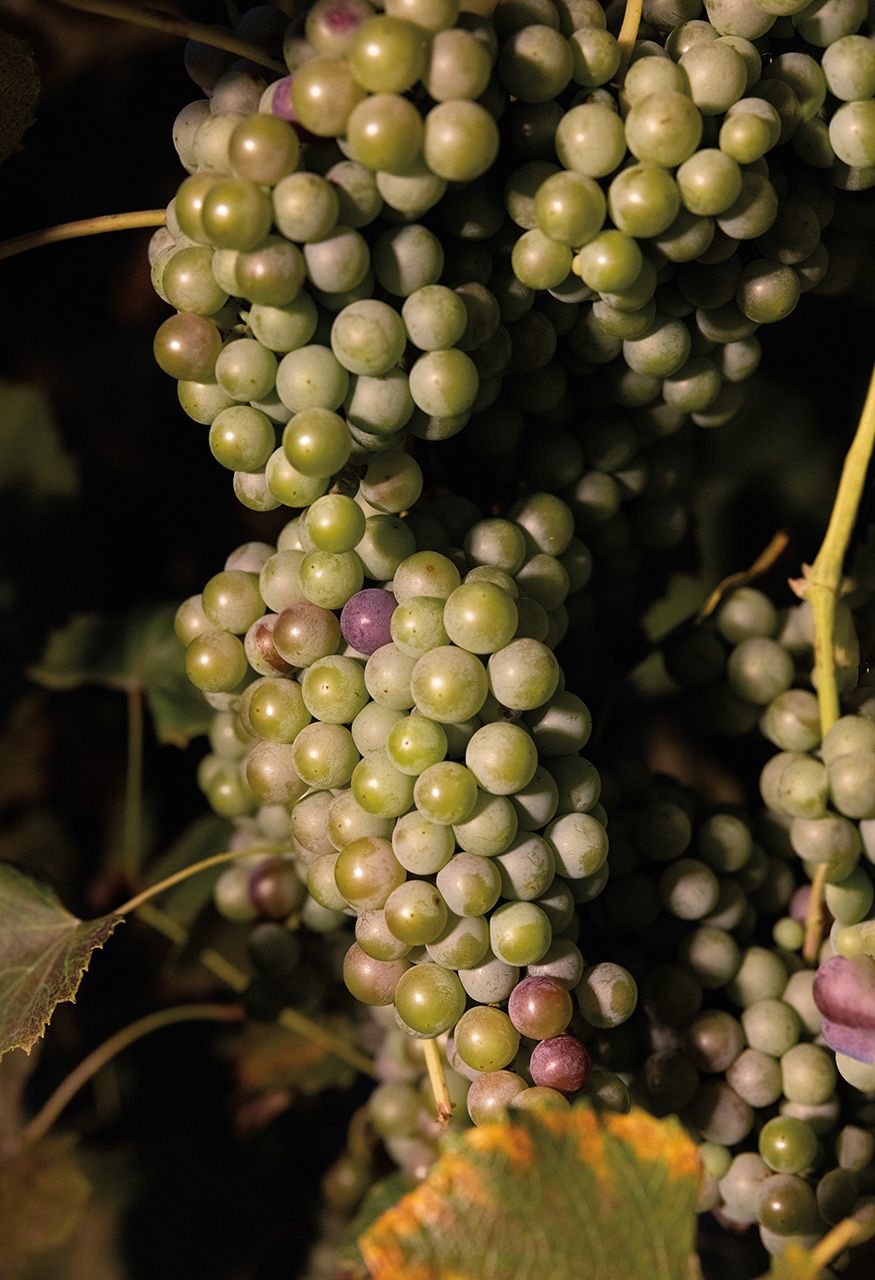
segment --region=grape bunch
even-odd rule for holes
[[[187,173],[150,248],[155,289],[177,311],[157,331],[154,353],[247,508],[292,515],[268,540],[245,543],[176,615],[189,677],[215,712],[198,780],[212,810],[233,822],[240,858],[216,882],[218,912],[249,927],[250,1011],[261,1017],[298,998],[323,954],[320,995],[342,984],[358,1003],[380,1077],[366,1120],[402,1172],[419,1179],[435,1158],[440,1127],[425,1060],[440,1045],[455,1125],[486,1123],[516,1109],[592,1104],[679,1114],[702,1145],[702,1207],[738,1227],[756,1222],[768,1250],[821,1234],[872,1189],[871,1026],[855,1011],[875,990],[869,824],[875,820],[875,724],[863,701],[820,741],[810,605],[781,610],[752,586],[732,591],[709,621],[672,636],[663,656],[686,709],[708,731],[778,748],[761,773],[764,813],[711,805],[623,750],[605,750],[606,767],[584,756],[605,672],[616,670],[660,584],[660,558],[685,538],[698,431],[730,423],[761,357],[757,329],[790,316],[804,292],[837,293],[853,285],[856,246],[846,214],[855,194],[875,184],[875,52],[859,0],[648,0],[634,45],[617,39],[622,13],[595,0],[500,0],[488,14],[445,0],[318,0],[293,24],[267,4],[244,14],[239,32],[282,52],[288,74],[270,83],[256,67],[192,46],[187,63],[204,95],[177,116],[173,141]],[[826,905],[834,920],[818,977],[802,960],[808,884],[827,863]],[[860,653],[851,606],[840,601],[837,631],[842,692],[854,692]],[[351,1208],[365,1185],[357,1138],[332,1184],[333,1205]]]

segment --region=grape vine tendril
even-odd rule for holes
[[[0,261],[45,245],[117,231],[162,226],[166,224],[166,209],[153,209],[125,213],[99,216],[60,224],[18,236],[0,243]]]

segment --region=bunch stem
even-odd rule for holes
[[[437,1039],[426,1039],[423,1043],[425,1060],[439,1123],[444,1126],[448,1124],[452,1114],[453,1106],[449,1093],[442,1059]]]
[[[845,459],[826,533],[814,563],[804,569],[805,593],[812,606],[815,633],[814,660],[821,733],[823,738],[841,714],[834,651],[836,608],[841,586],[843,563],[858,509],[875,441],[875,371],[874,369],[854,438]],[[812,885],[807,913],[803,957],[810,966],[816,963],[821,944],[823,925],[823,895],[827,869],[823,864],[818,867]]]

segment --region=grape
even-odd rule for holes
[[[467,1107],[469,1116],[475,1125],[492,1123],[502,1118],[505,1108],[512,1104],[513,1100],[527,1089],[525,1079],[513,1072],[502,1070],[493,1072],[484,1072],[473,1081],[467,1095]]]
[[[407,961],[400,959],[392,961],[380,961],[369,956],[354,942],[344,957],[343,968],[344,982],[353,996],[362,1003],[370,1005],[390,1005],[395,997],[400,980],[406,972],[419,973],[422,966],[411,971]]]
[[[409,968],[397,981],[394,992],[395,1008],[405,1023],[419,1035],[434,1037],[454,1026],[462,1014],[465,1004],[465,993],[457,974],[437,964],[428,963]]]
[[[590,1025],[604,1028],[617,1026],[626,1021],[633,1013],[637,1003],[637,986],[631,974],[621,966],[606,961],[586,968],[582,981],[574,991],[583,1017]]]
[[[536,1086],[553,1088],[565,1093],[576,1093],[584,1086],[591,1072],[591,1061],[587,1049],[576,1037],[569,1035],[560,1035],[542,1041],[533,1049],[530,1067],[532,1078]]]
[[[546,953],[550,944],[552,931],[545,913],[533,902],[512,902],[504,904],[495,910],[490,918],[490,944],[493,952],[500,959],[511,965],[522,966],[536,964]]]
[[[456,1025],[453,1035],[457,1053],[464,1063],[476,1071],[489,1072],[500,1070],[513,1061],[519,1048],[520,1035],[506,1014],[496,1008],[476,1007],[467,1011]]]

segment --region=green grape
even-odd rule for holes
[[[743,1050],[727,1070],[726,1075],[727,1082],[741,1099],[754,1108],[761,1108],[773,1105],[782,1095],[782,1082],[780,1066],[776,1059],[760,1051],[748,1048]]]
[[[366,167],[354,161],[349,160],[333,165],[325,176],[336,188],[340,202],[339,222],[354,229],[368,225],[375,220],[381,211],[383,202],[377,187],[375,177]]]
[[[233,570],[227,570],[213,576],[205,585],[202,596],[202,609],[213,626],[242,635],[262,614],[265,607],[258,588],[258,578],[256,574]]]
[[[233,405],[233,400],[217,382],[201,383],[183,380],[177,385],[177,394],[179,402],[185,413],[192,419],[205,425],[210,425],[221,411]]]
[[[501,878],[501,896],[507,900],[522,901],[533,901],[539,899],[550,887],[554,881],[555,859],[551,846],[543,839],[532,833],[521,833],[508,848],[494,859]]]
[[[284,178],[277,184],[272,194],[274,220],[278,229],[290,240],[302,244],[321,240],[330,235],[338,222],[340,205],[337,189],[323,177],[314,173],[300,172]]]
[[[767,179],[749,169],[742,173],[741,191],[733,203],[717,216],[717,224],[726,235],[735,240],[751,240],[763,235],[774,223],[778,210],[778,199],[774,187]]]
[[[486,958],[478,965],[471,968],[459,970],[459,976],[466,992],[472,999],[481,1004],[497,1004],[507,999],[517,984],[519,976],[519,969],[504,963],[487,952]]]
[[[446,600],[443,612],[443,623],[451,643],[476,654],[494,653],[507,645],[515,633],[518,622],[517,608],[507,592],[487,581],[465,582],[454,590]]]
[[[732,45],[722,40],[712,42],[703,42],[688,49],[680,58],[679,65],[687,75],[692,99],[703,115],[721,115],[746,92],[748,78],[744,60]]]
[[[742,194],[742,173],[737,162],[731,157],[719,150],[707,148],[697,152],[682,164],[676,173],[676,180],[684,206],[692,213],[698,216],[719,216],[727,211]]]
[[[406,874],[395,857],[389,840],[377,837],[362,837],[349,843],[338,853],[334,866],[334,875],[337,888],[347,903],[358,911],[382,910],[393,891],[405,882]]]
[[[362,664],[353,659],[336,655],[320,659],[309,667],[305,673],[302,683],[303,700],[309,712],[314,718],[326,723],[350,724],[367,703],[368,698],[364,683]]]
[[[741,961],[740,951],[733,937],[724,930],[714,926],[702,925],[693,930],[684,937],[678,950],[678,961],[706,990],[719,989],[732,979]]]
[[[671,89],[655,92],[637,101],[631,108],[626,118],[625,125],[627,146],[639,161],[670,168],[680,165],[696,151],[702,135],[702,120],[698,108],[687,94]],[[726,52],[737,58],[731,50]]]
[[[765,1180],[757,1199],[757,1213],[762,1226],[780,1237],[806,1234],[817,1230],[819,1221],[813,1189],[799,1176],[779,1174]]]
[[[411,658],[418,658],[435,647],[448,644],[449,638],[443,625],[444,601],[435,597],[422,596],[415,597],[400,605],[393,612],[390,625],[393,641],[400,650]]]
[[[791,1006],[779,998],[765,998],[748,1005],[741,1014],[741,1022],[750,1047],[779,1058],[798,1041],[801,1028],[799,1016]]]
[[[366,525],[364,513],[353,500],[341,494],[330,494],[316,500],[307,510],[305,518],[305,527],[308,536],[317,549],[333,554],[348,552],[357,546],[365,532]]]
[[[485,1072],[478,1075],[469,1088],[466,1104],[469,1116],[475,1125],[491,1124],[503,1119],[506,1108],[512,1105],[515,1099],[529,1089],[526,1082],[519,1074],[505,1070],[491,1072]]]
[[[422,120],[415,106],[405,98],[396,94],[381,92],[366,97],[355,106],[349,116],[346,129],[346,141],[353,159],[375,172],[403,173],[417,158],[422,147],[423,135]]]
[[[352,995],[361,1003],[378,1006],[393,1004],[401,978],[407,973],[418,973],[422,967],[412,970],[404,958],[391,961],[382,961],[368,956],[357,943],[353,943],[344,957],[343,968],[344,983]]]
[[[229,158],[233,174],[237,178],[263,185],[273,186],[282,178],[296,169],[299,161],[300,145],[294,129],[285,121],[276,116],[258,115],[243,120],[234,128],[229,145]]]
[[[402,1019],[416,1034],[432,1038],[448,1030],[456,1024],[465,1007],[465,993],[457,974],[435,963],[423,963],[407,971],[398,982],[395,991],[395,1008]]]
[[[223,180],[213,185],[204,197],[201,212],[201,223],[205,237],[216,247],[243,251],[253,249],[263,241],[271,229],[272,211],[270,196],[257,183],[236,178]]]
[[[350,790],[341,791],[332,798],[328,808],[327,823],[327,837],[335,849],[339,851],[358,838],[368,837],[389,838],[392,832],[392,821],[369,814],[361,808]]]
[[[437,887],[450,910],[458,916],[475,917],[486,915],[499,899],[501,887],[500,872],[491,861],[473,854],[458,853],[437,872]]]
[[[572,77],[576,83],[588,88],[596,87],[607,83],[613,79],[619,67],[621,58],[621,50],[616,38],[606,31],[595,28],[584,28],[573,32],[569,41],[573,59]]]
[[[490,1072],[502,1069],[515,1059],[520,1043],[520,1035],[507,1014],[498,1009],[483,1006],[470,1009],[459,1020],[453,1034],[456,1051],[466,1065],[479,1072]]]
[[[290,680],[269,678],[255,683],[246,690],[240,711],[245,723],[258,736],[270,741],[292,743],[297,735],[310,721],[310,714],[305,704],[300,685]]]
[[[641,275],[643,263],[640,248],[632,237],[614,229],[608,229],[597,235],[579,250],[573,262],[573,269],[590,288],[602,293],[613,292],[631,287]]]
[[[428,767],[417,777],[414,789],[414,802],[418,811],[429,821],[448,826],[465,821],[472,813],[477,800],[478,790],[474,774],[467,768],[454,762],[444,760]]]
[[[535,964],[548,952],[552,936],[549,921],[544,912],[533,902],[509,902],[496,909],[490,918],[490,943],[493,953],[500,959],[511,965],[522,966]]]
[[[363,585],[363,568],[355,552],[349,552],[333,554],[325,551],[315,550],[306,554],[300,564],[299,579],[302,592],[311,603],[327,609],[341,608]]]
[[[186,673],[192,684],[205,693],[230,692],[244,680],[248,669],[245,652],[242,644],[237,637],[224,630],[205,630],[193,638],[186,649],[185,660]]]
[[[385,904],[385,916],[388,929],[398,940],[413,946],[435,942],[443,932],[448,920],[447,906],[438,889],[426,880],[407,880],[393,890]]]
[[[411,367],[409,374],[409,390],[415,405],[425,414],[439,418],[452,417],[466,412],[474,403],[479,385],[479,375],[473,361],[462,351],[456,348],[429,351],[418,358]]]
[[[236,253],[234,276],[236,286],[231,292],[257,304],[281,307],[293,301],[300,291],[305,279],[305,266],[303,257],[299,249],[280,237],[269,237],[252,251]]]
[[[257,472],[264,467],[276,447],[275,430],[266,415],[247,405],[233,405],[218,413],[210,425],[209,440],[210,450],[218,462],[232,471]]]
[[[349,376],[328,348],[311,344],[285,354],[276,371],[276,388],[281,401],[296,414],[306,411],[321,410],[326,414],[339,406],[346,396],[349,384]],[[342,454],[345,438],[348,457],[349,440],[330,419],[317,416],[309,421],[320,428],[316,438],[316,444],[321,443],[325,452],[324,458],[316,451],[312,456],[321,465]],[[300,428],[295,428],[292,438]],[[330,470],[321,474],[333,474]]]
[[[438,646],[422,656],[416,663],[410,677],[410,692],[420,713],[440,723],[460,722],[478,713],[488,693],[488,683],[485,668],[474,655],[453,646]]]
[[[349,783],[359,757],[349,730],[342,725],[313,723],[307,726],[298,733],[293,745],[294,752],[293,761],[298,774],[308,786],[324,789],[343,787]]]
[[[460,99],[438,103],[425,117],[423,153],[427,166],[438,178],[453,182],[471,182],[489,169],[495,160],[499,145],[498,129],[492,116],[478,103]]]
[[[385,739],[386,752],[393,765],[403,773],[418,777],[445,759],[447,748],[447,735],[441,725],[423,716],[414,715],[398,719],[392,726]]]
[[[837,884],[826,884],[825,897],[827,908],[838,923],[842,925],[853,925],[863,920],[868,916],[873,903],[875,888],[867,871],[858,866],[852,873]]]
[[[773,1172],[780,1174],[800,1174],[815,1162],[818,1148],[817,1139],[811,1127],[803,1121],[789,1116],[779,1116],[770,1120],[764,1125],[759,1137],[759,1151],[764,1161]]]
[[[207,247],[192,246],[169,252],[160,282],[165,300],[179,311],[209,317],[218,312],[228,300],[228,294],[216,282],[211,270],[212,252]]]
[[[153,345],[153,353],[158,364],[164,372],[177,379],[207,379],[212,377],[216,361],[222,345],[220,334],[214,323],[203,316],[180,314],[164,321],[156,333]]]
[[[283,450],[290,464],[303,475],[314,478],[330,476],[343,468],[348,460],[350,451],[350,439],[348,429],[343,419],[327,408],[311,407],[298,411],[286,426],[283,436]]]
[[[461,970],[480,964],[489,951],[488,925],[482,917],[463,918],[448,913],[447,922],[440,934],[432,943],[426,944],[426,950],[430,959],[448,969]]]
[[[420,496],[423,485],[423,476],[418,464],[408,453],[390,450],[379,454],[370,461],[360,484],[360,496],[371,506],[386,514],[396,514],[415,504]]]
[[[638,996],[637,984],[629,971],[619,965],[605,962],[588,967],[584,972],[582,981],[575,989],[575,996],[585,1021],[592,1026],[610,1028],[624,1023],[634,1013]]]
[[[556,153],[564,168],[594,178],[604,177],[616,170],[626,155],[626,140],[622,121],[615,111],[595,102],[573,107],[563,115],[555,132]]]
[[[521,28],[513,33],[502,45],[498,61],[498,73],[507,92],[524,102],[545,103],[560,94],[571,78],[573,67],[572,52],[566,40],[557,31],[546,25],[536,23]]]
[[[540,1086],[534,1086],[525,1089],[514,1097],[509,1104],[511,1109],[527,1111],[558,1110],[567,1110],[570,1104],[564,1094],[550,1087]],[[617,1084],[625,1088],[617,1076]]]
[[[829,121],[829,141],[838,159],[848,165],[858,168],[867,168],[875,165],[875,102],[868,100],[843,103]]]
[[[393,849],[400,864],[414,875],[425,876],[437,874],[453,857],[454,845],[452,831],[448,828],[425,819],[417,812],[410,812],[399,818],[395,824],[392,836]]]
[[[687,360],[690,350],[690,339],[689,332],[683,322],[657,316],[648,331],[641,338],[625,340],[623,344],[623,355],[626,362],[633,371],[657,378],[666,378],[680,370]]]
[[[254,747],[247,758],[245,769],[247,784],[263,804],[293,805],[306,792],[306,784],[300,779],[294,766],[292,744],[261,742]]]
[[[403,353],[406,340],[404,326],[396,311],[385,303],[370,299],[351,304],[340,311],[332,326],[331,345],[334,355],[347,370],[356,375],[379,376],[388,372],[397,362]]]
[[[443,285],[429,284],[417,289],[406,297],[402,307],[401,316],[409,340],[422,351],[443,350],[452,347],[463,335],[467,322],[467,313],[463,302],[457,293]]]
[[[368,812],[383,818],[399,817],[410,809],[413,799],[414,780],[396,769],[384,750],[374,752],[357,763],[351,777],[351,789],[358,803]]]
[[[498,721],[483,726],[474,733],[466,748],[466,763],[480,786],[492,795],[511,795],[527,786],[534,776],[538,761],[536,748],[529,734],[520,726]]]
[[[469,816],[464,822],[454,824],[453,831],[456,841],[462,850],[469,853],[489,857],[505,852],[514,840],[519,826],[516,810],[508,798],[481,791]]]
[[[316,306],[308,293],[300,291],[291,303],[279,307],[253,303],[249,310],[247,323],[254,336],[262,345],[275,352],[286,353],[307,344],[314,334],[317,323]]]
[[[704,863],[694,859],[683,858],[669,865],[661,875],[659,883],[660,896],[665,907],[677,918],[688,920],[700,919],[710,914],[718,902],[719,883],[711,868]]]
[[[527,727],[534,740],[540,756],[546,758],[572,754],[585,746],[592,729],[592,718],[587,707],[576,695],[566,692],[557,692],[541,707],[525,714],[524,719]]]
[[[827,1051],[814,1044],[796,1044],[783,1054],[781,1061],[784,1094],[792,1102],[815,1105],[825,1102],[834,1091],[836,1079],[836,1073],[832,1058]]]
[[[365,668],[365,685],[372,699],[381,706],[394,710],[405,711],[413,706],[414,700],[410,684],[415,660],[402,653],[393,643],[379,647],[368,659]]]
[[[843,101],[858,101],[870,98],[875,94],[875,48],[866,36],[850,34],[837,39],[825,48],[821,61],[821,66],[830,94]]]
[[[638,163],[622,170],[611,183],[608,193],[608,205],[611,218],[619,230],[638,238],[657,236],[671,225],[680,210],[680,194],[674,179],[665,169],[653,164]]]
[[[243,505],[252,510],[262,512],[273,510],[280,506],[280,499],[275,496],[268,484],[268,469],[263,472],[253,473],[235,472],[233,479],[233,490],[236,497]],[[275,451],[268,463],[268,467],[278,456],[282,456],[280,451]]]
[[[340,57],[317,56],[309,59],[296,70],[292,83],[291,99],[295,117],[306,130],[320,137],[335,137],[344,133],[351,112],[364,96],[364,90],[356,83],[349,63]]]
[[[331,300],[331,295],[338,295],[332,309],[338,310],[354,298],[347,296],[360,287],[366,291],[358,297],[367,297],[373,287],[368,275],[371,263],[369,247],[359,232],[338,223],[328,235],[305,244],[303,250],[308,275],[323,306]]]

